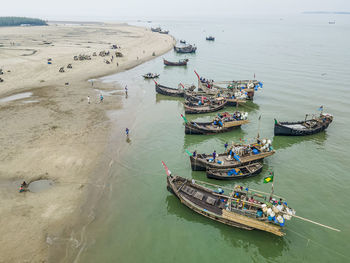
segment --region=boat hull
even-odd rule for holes
[[[214,172],[218,170],[210,170],[210,169],[206,171],[206,174],[207,178],[219,180],[228,180],[243,179],[255,176],[261,173],[263,167],[261,164],[261,167],[254,171],[255,172],[244,174],[245,175],[231,176],[219,176]],[[231,169],[225,169],[226,172]]]
[[[185,112],[187,114],[195,114],[208,113],[218,111],[222,109],[226,106],[226,102],[221,103],[223,104],[218,105],[210,106],[212,107],[206,106],[189,106],[184,104]]]
[[[223,164],[219,164],[216,162],[211,162],[207,161],[207,157],[211,157],[211,155],[205,156],[201,155],[195,156],[197,157],[190,156],[191,169],[194,171],[205,171],[208,169],[224,169],[235,168],[262,160],[267,157],[272,155],[276,152],[274,151],[268,151],[270,152],[259,153],[261,154],[247,156],[245,157],[241,157],[241,162],[233,160],[229,161],[228,161]],[[227,154],[220,154],[220,156],[225,155]]]
[[[206,123],[199,123],[191,122],[185,123],[185,134],[200,135],[206,135],[222,133],[231,131],[237,128],[242,127],[240,126],[247,123],[250,121],[244,120],[238,120],[240,121],[225,122],[223,127],[214,126],[212,122]],[[206,125],[212,125],[212,126],[213,127],[218,127],[218,128],[207,128]],[[224,126],[227,125],[227,127]]]
[[[177,89],[167,87],[159,84],[155,84],[155,89],[157,93],[167,96],[178,97],[183,97],[185,92]]]
[[[274,130],[274,135],[279,136],[303,136],[315,134],[323,131],[328,128],[329,124],[333,121],[331,120],[327,120],[327,121],[323,123],[318,123],[320,124],[316,127],[311,129],[294,129],[290,127],[284,126],[287,124],[291,125],[292,124],[301,124],[304,122],[289,122],[275,123]]]

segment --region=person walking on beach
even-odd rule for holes
[[[87,101],[89,105],[90,103],[90,96],[87,96]]]
[[[91,86],[93,86],[93,80],[91,80]]]
[[[100,103],[103,103],[103,99],[104,99],[102,94],[100,94]]]
[[[129,130],[130,129],[126,128],[126,135],[128,138],[129,134]]]
[[[125,89],[125,95],[128,96],[128,89],[126,84]]]

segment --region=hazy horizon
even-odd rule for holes
[[[219,3],[211,0],[194,0],[190,1],[184,0],[171,1],[151,0],[147,1],[133,0],[124,1],[116,0],[101,0],[97,2],[88,2],[79,0],[75,1],[62,0],[58,2],[50,2],[42,0],[34,0],[30,1],[18,0],[5,3],[7,4],[0,9],[0,16],[17,16],[36,17],[48,20],[73,20],[86,19],[102,21],[103,20],[114,20],[132,18],[147,19],[152,18],[200,16],[219,16],[242,15],[287,15],[300,14],[307,11],[345,12],[350,11],[350,1],[346,0],[317,0],[250,0],[243,1],[237,0],[221,0]]]

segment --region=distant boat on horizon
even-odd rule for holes
[[[336,24],[335,20],[334,21],[330,21],[327,23],[332,24]]]

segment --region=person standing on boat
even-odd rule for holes
[[[216,157],[216,151],[214,149],[213,156],[213,160],[215,163]]]
[[[194,151],[192,156],[195,158],[197,153],[196,154],[196,150]]]

